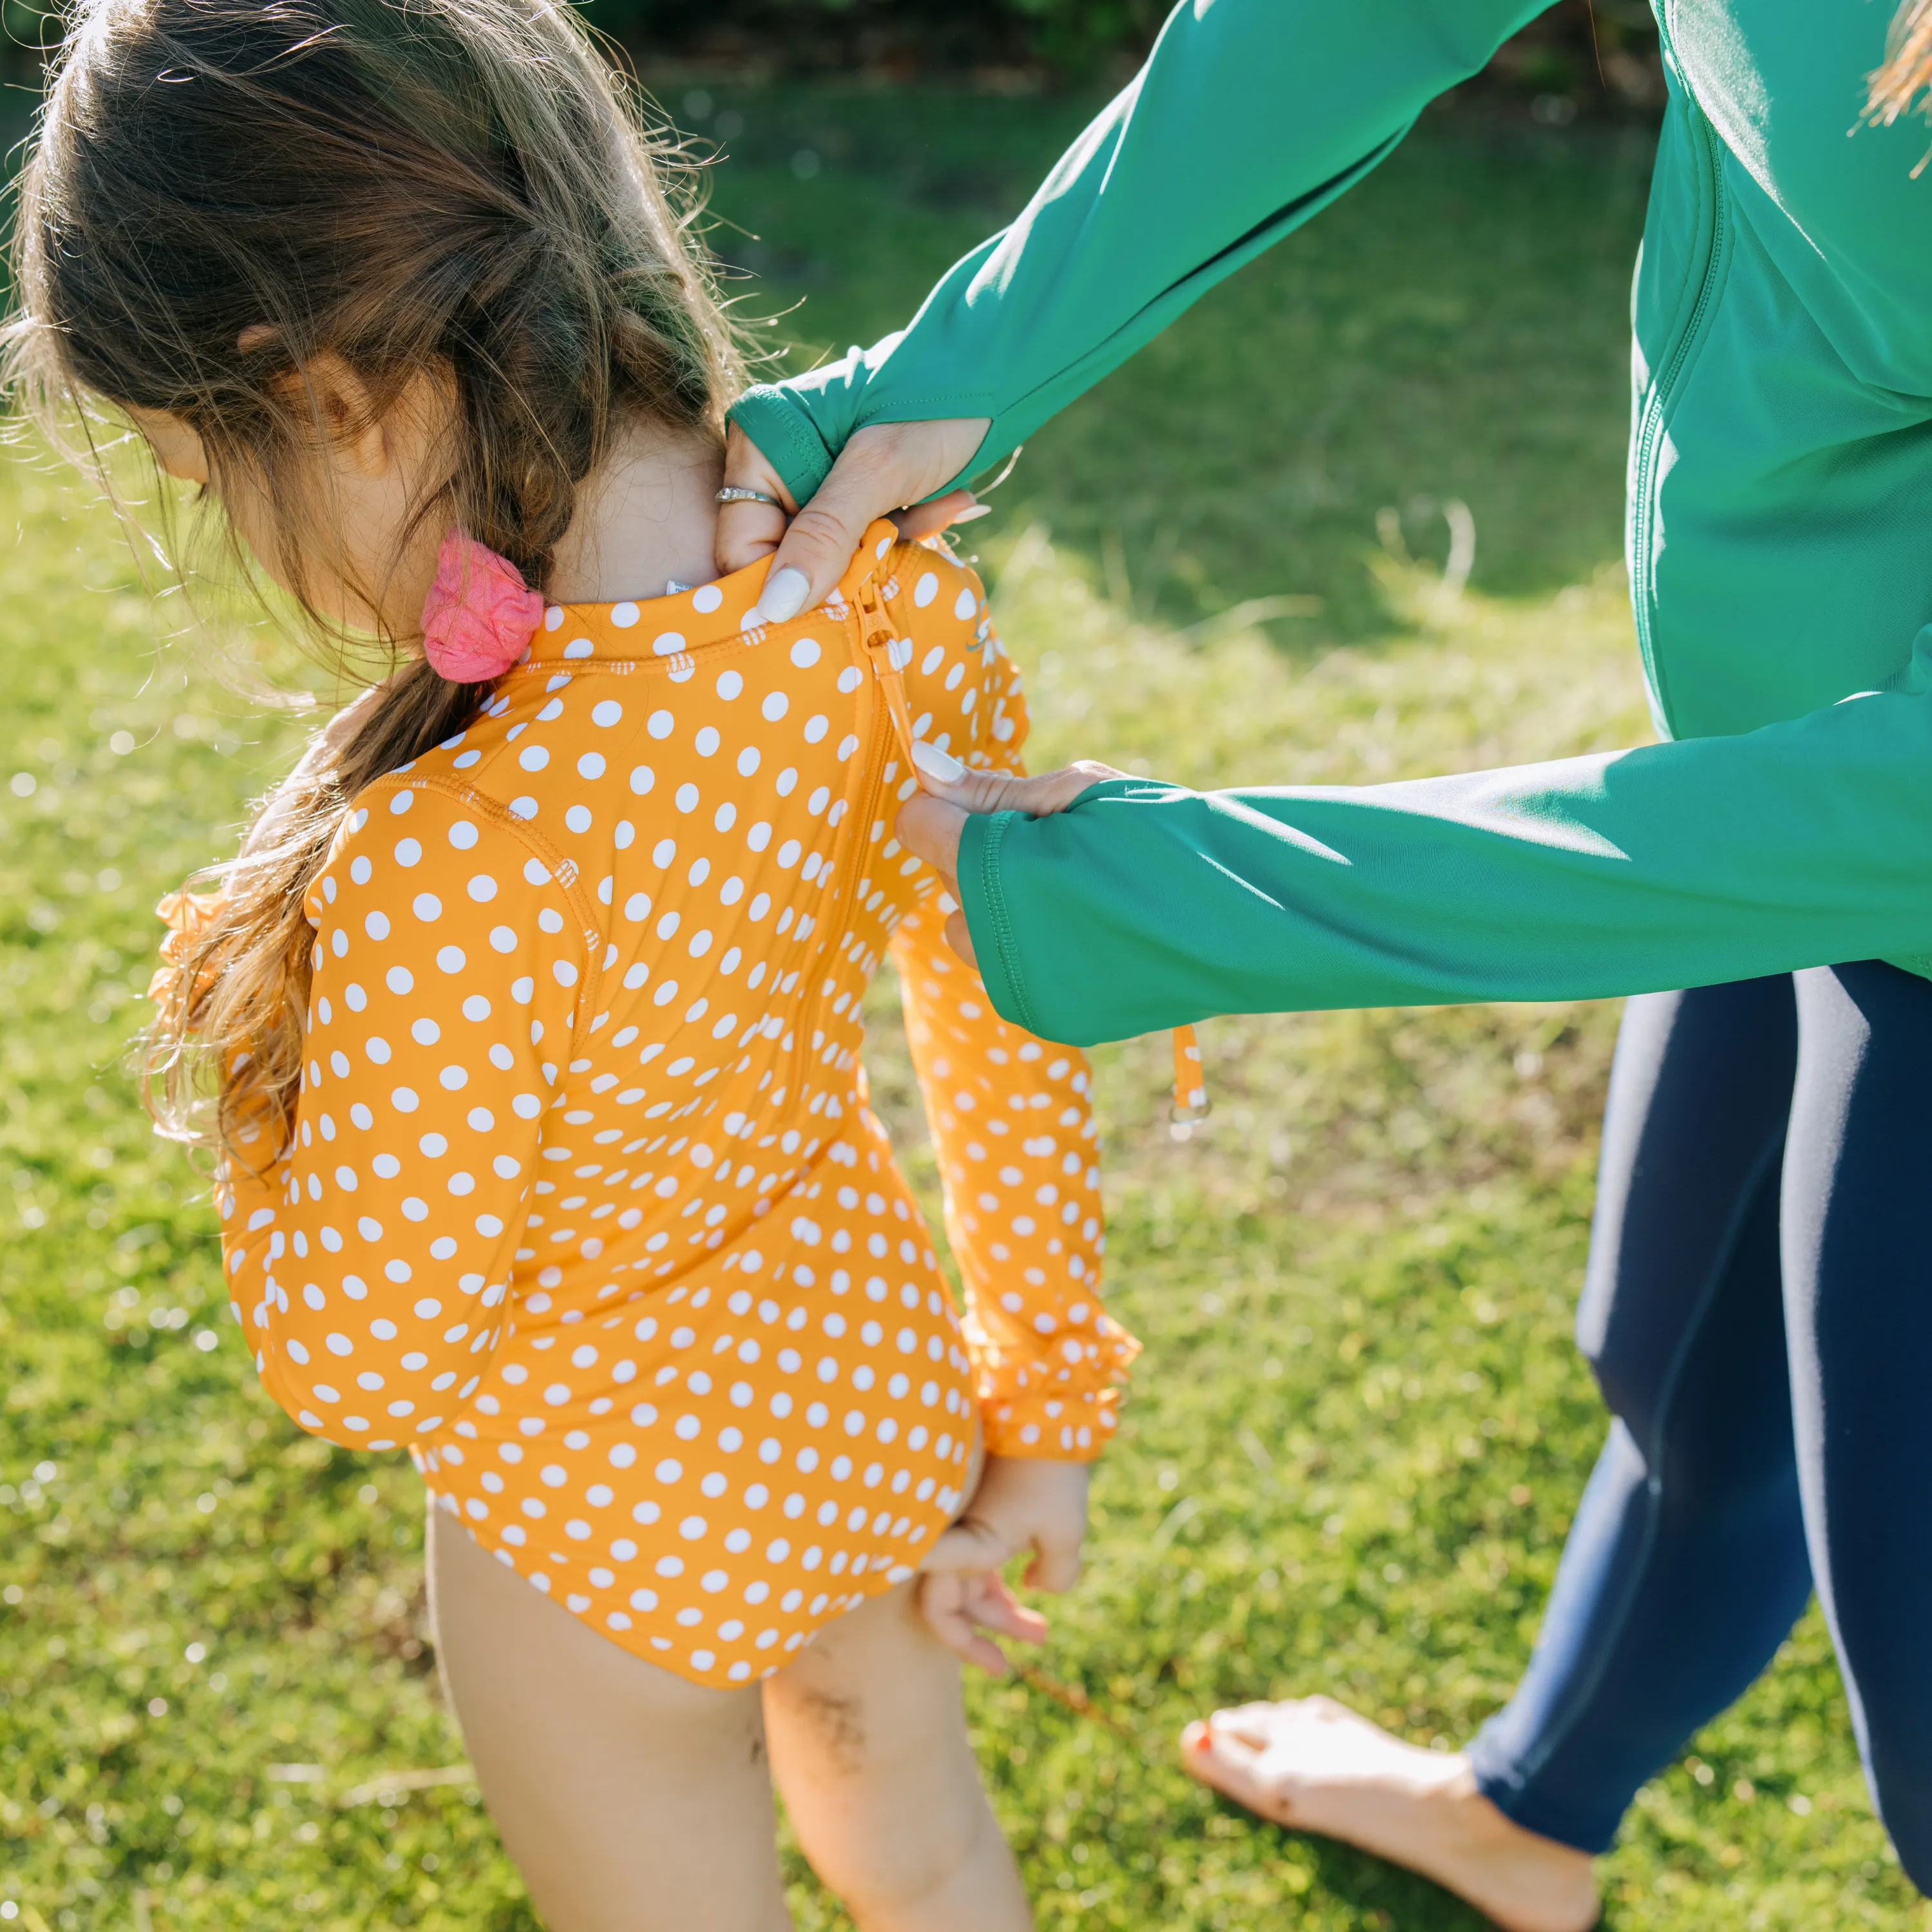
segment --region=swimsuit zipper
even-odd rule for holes
[[[1639,421],[1632,478],[1630,557],[1634,612],[1642,662],[1660,726],[1668,730],[1668,706],[1656,647],[1649,578],[1655,518],[1652,497],[1658,451],[1663,438],[1665,414],[1711,307],[1720,276],[1726,238],[1725,207],[1721,170],[1709,124],[1687,88],[1684,98],[1699,149],[1700,184],[1709,210],[1708,231],[1695,304],[1651,386]]]
[[[822,902],[820,944],[809,968],[817,976],[818,986],[799,1017],[788,1091],[794,1098],[802,1089],[806,1066],[827,1002],[824,966],[831,956],[836,937],[843,932],[842,911],[853,891],[871,847],[870,828],[884,790],[887,759],[885,753],[892,728],[890,709],[876,676],[871,699],[873,708],[860,782],[854,796],[857,807],[849,819],[848,854],[842,863],[836,886]],[[866,634],[866,617],[871,615],[878,627],[889,630],[869,581],[860,590],[862,634]],[[872,658],[871,650],[862,648],[860,656],[862,668]]]

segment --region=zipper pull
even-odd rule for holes
[[[904,688],[903,674],[913,661],[913,643],[896,635],[874,584],[868,580],[860,587],[858,604],[862,641],[875,676],[881,686],[896,736],[908,761],[910,758],[914,736],[909,704]]]

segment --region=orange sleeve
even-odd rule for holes
[[[587,962],[584,926],[551,867],[490,808],[428,788],[380,789],[358,805],[308,898],[316,951],[293,1144],[266,1173],[228,1168],[218,1193],[231,1300],[268,1392],[304,1430],[340,1444],[380,1449],[435,1429],[470,1401],[508,1311],[503,1305],[513,1261],[531,1253],[545,1117],[568,1062]]]
[[[1105,1238],[1089,1067],[1078,1050],[1042,1041],[996,1014],[978,976],[945,945],[941,924],[951,907],[938,876],[888,842],[880,858],[909,879],[914,904],[896,928],[891,951],[901,977],[908,1035],[944,1185],[946,1232],[967,1288],[966,1340],[974,1364],[987,1448],[995,1454],[1085,1460],[1098,1455],[1117,1423],[1125,1372],[1140,1345],[1104,1311],[1099,1293]],[[914,647],[905,684],[917,734],[980,767],[1018,772],[1028,721],[1020,676],[992,630],[978,578],[942,552],[914,550],[899,566],[892,612]]]
[[[976,975],[946,947],[935,918],[914,913],[895,932],[892,952],[902,980],[908,1034],[944,1180],[946,1233],[968,1291],[964,1336],[974,1364],[987,1449],[995,1454],[1086,1460],[1099,1455],[1117,1422],[1124,1373],[1139,1346],[1104,1310],[1099,1293],[1104,1238],[1088,1067],[1078,1051],[1044,1042],[998,1017]]]

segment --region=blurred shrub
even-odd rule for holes
[[[1168,0],[580,0],[593,22],[644,56],[682,56],[802,68],[863,66],[890,71],[950,68],[1042,68],[1071,78],[1132,63],[1145,52],[1168,10]],[[1652,108],[1663,96],[1654,26],[1645,0],[1561,0],[1505,47],[1486,80],[1490,87],[1544,106],[1539,118],[1554,123],[1609,109]]]
[[[1662,106],[1664,87],[1654,20],[1646,0],[1564,0],[1526,27],[1500,51],[1484,80],[1526,100],[1534,118],[1551,125],[1609,111],[1652,111]]]
[[[1172,0],[575,0],[591,21],[647,64],[664,58],[798,73],[862,70],[893,78],[952,70],[1088,80],[1108,73],[1120,77],[1146,52]],[[1524,106],[1546,124],[1657,107],[1664,96],[1654,25],[1646,0],[1559,0],[1504,48],[1474,92]],[[39,49],[57,39],[61,0],[0,0],[0,72],[16,80],[32,76]]]
[[[1067,74],[1086,74],[1113,59],[1136,60],[1150,43],[1168,8],[1160,0],[580,0],[594,23],[642,54],[693,54],[726,59],[772,59],[790,68],[857,64],[885,68],[1046,67]]]

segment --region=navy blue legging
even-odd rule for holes
[[[1932,983],[1874,962],[1631,1000],[1612,1069],[1592,1247],[1577,1332],[1615,1419],[1570,1534],[1537,1651],[1513,1701],[1478,1734],[1472,1753],[1481,1789],[1525,1826],[1592,1852],[1607,1848],[1636,1790],[1755,1679],[1816,1588],[1835,1643],[1868,1783],[1906,1870],[1932,1892]]]

